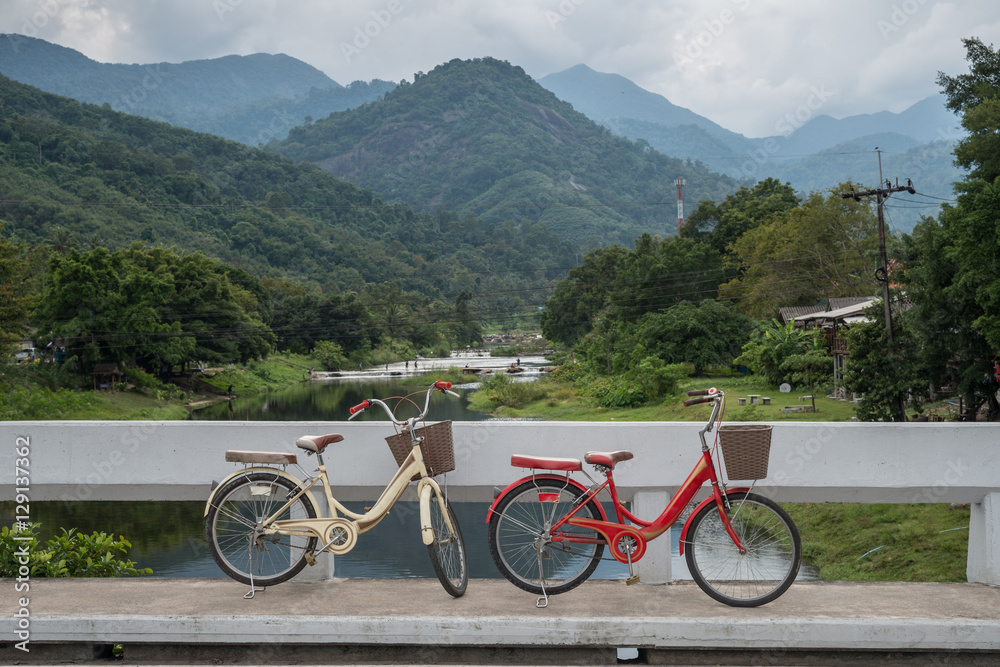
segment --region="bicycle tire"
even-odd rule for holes
[[[553,522],[552,518],[561,517],[570,512],[585,494],[575,486],[559,480],[544,479],[526,481],[505,496],[490,514],[488,538],[492,558],[498,569],[511,583],[524,590],[539,595],[543,594],[542,579],[539,575],[538,552],[535,543]],[[593,574],[603,554],[604,543],[589,544],[554,541],[550,539],[542,547],[542,574],[544,578],[544,592],[551,595],[566,592],[578,586]],[[600,534],[593,530],[565,525],[559,529],[559,534],[601,540]],[[601,520],[602,514],[592,499],[575,516]],[[539,494],[558,494],[558,501],[540,502]]]
[[[461,597],[466,591],[468,583],[468,563],[466,549],[460,526],[450,502],[445,501],[449,519],[456,530],[453,536],[449,530],[436,496],[432,494],[430,501],[430,514],[434,540],[427,548],[434,571],[445,590],[454,597]]]
[[[753,493],[734,493],[728,495],[731,508],[730,521],[746,552],[741,555],[724,527],[716,502],[705,505],[692,520],[685,540],[685,557],[692,578],[705,593],[719,602],[736,607],[755,607],[771,602],[786,591],[797,575],[801,562],[801,542],[797,528],[787,513],[774,501]]]
[[[206,518],[206,536],[213,559],[228,576],[242,583],[251,584],[251,566],[253,566],[253,585],[262,587],[282,583],[299,573],[306,564],[306,554],[316,550],[317,537],[255,535],[254,529],[257,523],[281,507],[299,489],[292,481],[275,473],[255,472],[240,476],[227,483],[215,496]],[[301,495],[278,519],[317,518],[315,509],[307,496]],[[255,540],[255,550],[251,549],[251,539]]]

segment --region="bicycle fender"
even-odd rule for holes
[[[419,511],[421,527],[421,536],[422,540],[425,545],[430,545],[434,540],[433,528],[431,524],[430,513],[430,502],[437,502],[436,496],[433,496],[433,490],[430,484],[421,484],[418,489],[419,505]]]
[[[576,487],[576,488],[585,493],[588,491],[587,487],[574,479],[556,475],[547,474],[529,475],[515,481],[510,484],[496,496],[487,513],[486,522],[489,523],[495,508],[503,498],[515,488],[521,484],[528,481],[549,481],[564,482]],[[601,516],[601,520],[607,520],[607,516],[601,503],[595,501]]]
[[[716,502],[714,494],[704,500],[689,514],[681,533],[679,547],[680,551],[680,555],[684,555],[684,549],[686,542],[686,538],[692,519],[707,505]],[[726,490],[727,495],[735,493],[747,493],[751,492],[751,488],[735,488]]]
[[[231,480],[240,475],[257,472],[265,472],[272,473],[290,480],[294,484],[301,486],[302,482],[286,471],[267,467],[251,467],[236,471],[229,475],[216,485],[212,491],[206,503],[204,514],[206,518],[217,492]],[[318,513],[321,507],[317,503],[315,498],[310,491],[306,491],[305,495],[312,504]]]

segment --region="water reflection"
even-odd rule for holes
[[[500,372],[519,361],[520,372],[513,376],[519,379],[536,379],[548,361],[543,357],[510,358],[467,355],[456,355],[450,358],[422,359],[412,362],[400,362],[384,367],[345,372],[337,376],[326,376],[277,391],[228,401],[196,411],[191,418],[198,420],[279,421],[340,421],[349,418],[348,408],[366,399],[405,395],[426,388],[435,378],[434,371],[457,367],[470,370],[479,369]],[[469,398],[478,386],[477,376],[469,374],[469,382],[457,385],[454,389],[462,399],[434,395],[430,415],[433,420],[480,421],[490,418],[488,414],[469,408]],[[369,411],[358,419],[386,419],[379,411]],[[403,413],[403,419],[412,415]]]

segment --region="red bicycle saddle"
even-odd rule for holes
[[[633,458],[633,453],[626,450],[620,450],[612,452],[598,452],[594,451],[586,453],[584,458],[587,463],[597,465],[602,465],[613,469],[616,463],[629,460]]]

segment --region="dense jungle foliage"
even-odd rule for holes
[[[25,275],[39,282],[31,288],[41,295],[50,257],[101,248],[124,251],[140,240],[146,248],[170,248],[181,256],[197,251],[256,279],[271,278],[277,303],[302,310],[303,304],[320,305],[306,312],[337,312],[331,301],[365,298],[367,307],[391,321],[410,313],[408,326],[375,324],[400,331],[438,325],[454,330],[456,301],[464,292],[465,318],[513,324],[539,306],[551,283],[577,261],[573,248],[530,220],[487,225],[472,215],[461,216],[444,210],[417,211],[405,206],[386,204],[373,193],[333,177],[318,168],[233,142],[57,97],[0,77],[0,220],[9,243],[33,248]],[[312,341],[323,336],[324,319],[320,315],[303,337],[291,331],[278,338]],[[394,303],[378,301],[377,286],[387,282],[395,286]],[[290,312],[279,307],[263,320],[277,327]],[[429,335],[420,335],[447,344],[451,332]]]

